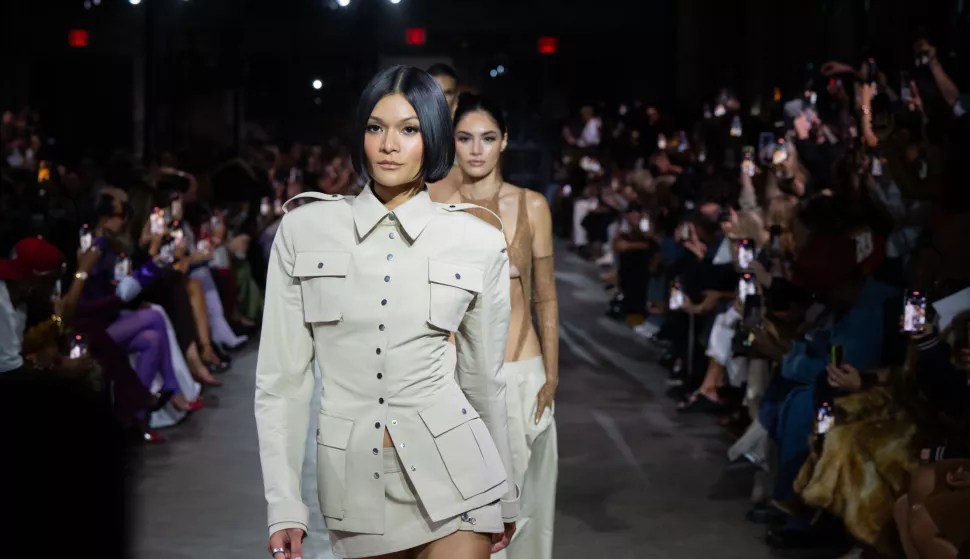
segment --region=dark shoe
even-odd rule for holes
[[[798,550],[816,548],[822,545],[815,536],[810,532],[780,528],[775,529],[769,529],[766,539],[767,545],[775,550]]]
[[[683,413],[705,413],[712,414],[721,412],[724,408],[723,404],[712,400],[701,392],[696,392],[677,406],[677,411]]]
[[[161,409],[170,401],[174,394],[174,391],[165,391],[153,396],[152,402],[149,408],[149,412],[154,412]]]
[[[756,524],[763,524],[774,527],[780,527],[787,520],[787,515],[782,511],[766,503],[758,503],[751,507],[746,514],[746,521]],[[743,457],[738,459],[751,463]]]

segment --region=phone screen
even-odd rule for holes
[[[684,296],[679,282],[674,282],[671,288],[669,302],[669,310],[677,310],[682,308],[684,304]]]
[[[755,258],[755,250],[753,241],[749,239],[743,239],[739,241],[738,240],[737,253],[738,262],[741,269],[748,269]]]
[[[690,239],[691,233],[689,223],[685,223],[681,225],[679,232],[679,237],[681,241],[686,241]]]
[[[87,353],[87,346],[82,335],[76,335],[71,341],[68,354],[70,359],[76,359],[81,357]]]
[[[745,327],[749,329],[759,329],[762,325],[762,297],[755,293],[746,296],[743,309],[743,322]]]
[[[861,263],[873,254],[873,244],[872,233],[868,231],[864,231],[855,235],[854,237],[856,244],[856,253],[857,263]]]
[[[779,165],[787,161],[788,157],[787,146],[785,142],[784,138],[779,138],[774,147],[774,150],[772,156],[772,163],[775,165]]]
[[[93,244],[93,235],[90,229],[86,224],[80,230],[79,237],[79,241],[80,249],[84,252],[90,250]]]
[[[174,220],[181,219],[182,215],[182,202],[179,198],[174,198],[171,202],[170,209],[170,213]]]
[[[763,132],[759,134],[758,147],[758,156],[763,164],[771,164],[775,142],[774,134],[770,132]]]
[[[816,433],[821,439],[834,425],[834,413],[831,406],[828,402],[824,402],[817,410],[817,418]]]
[[[746,146],[743,148],[742,169],[749,177],[755,177],[755,165],[754,148],[751,146]]]
[[[925,327],[926,319],[926,297],[920,291],[909,291],[905,297],[904,306],[904,323],[903,328],[905,332],[923,332]]]
[[[642,233],[648,233],[650,230],[650,221],[648,217],[643,217],[640,221],[639,228]]]
[[[844,354],[842,345],[830,345],[830,363],[832,366],[839,367],[843,364]]]
[[[742,303],[745,303],[747,297],[757,294],[757,289],[752,274],[745,274],[739,279],[738,290],[738,296]]]
[[[114,281],[119,282],[124,278],[130,275],[131,271],[131,263],[129,258],[127,258],[125,254],[120,254],[114,268]]]
[[[657,144],[657,148],[661,150],[665,150],[667,146],[667,143],[666,138],[664,134],[659,134],[658,137]]]
[[[150,232],[154,235],[163,235],[165,228],[165,218],[164,211],[156,207],[150,217]]]

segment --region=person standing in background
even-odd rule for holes
[[[439,86],[444,94],[449,107],[451,117],[454,118],[459,96],[459,81],[457,73],[453,67],[444,63],[437,63],[428,68],[427,72]],[[446,178],[440,181],[428,184],[429,193],[433,201],[441,203],[456,203],[460,202],[459,188],[461,183],[461,172],[456,163]]]

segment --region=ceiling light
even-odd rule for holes
[[[349,6],[351,0],[335,0],[337,1],[337,5],[341,7],[345,7]]]
[[[318,79],[314,79],[316,80],[313,80],[312,85],[313,89],[318,90],[322,88],[323,84],[322,80]]]
[[[498,71],[496,69],[492,69],[490,72],[490,76],[495,79],[498,75]]]
[[[139,5],[141,2],[141,0],[129,0],[129,3],[132,5]]]

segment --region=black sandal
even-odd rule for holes
[[[697,391],[685,400],[677,407],[677,411],[681,413],[709,413],[711,414],[718,413],[724,409],[724,405],[719,402],[714,401],[699,391]]]

